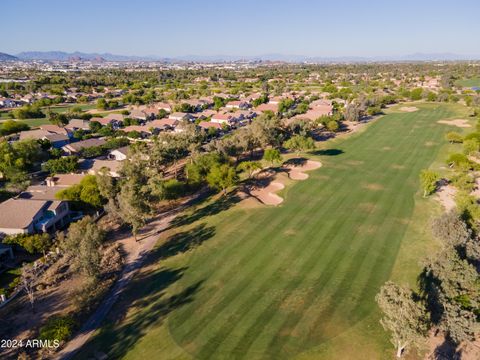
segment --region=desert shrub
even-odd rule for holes
[[[55,340],[64,341],[70,338],[76,324],[72,317],[68,316],[64,316],[62,317],[54,317],[49,319],[44,326],[41,327],[39,332],[40,334],[40,339],[45,340]]]

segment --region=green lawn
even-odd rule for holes
[[[107,352],[112,358],[143,359],[384,359],[392,358],[392,348],[378,321],[379,317],[374,298],[380,286],[391,277],[412,283],[419,269],[418,262],[436,245],[426,230],[430,216],[439,211],[431,199],[422,199],[417,185],[420,169],[441,165],[446,154],[445,133],[456,128],[438,124],[437,120],[465,116],[465,109],[458,105],[436,104],[415,104],[421,111],[410,113],[392,112],[370,125],[364,132],[328,143],[313,157],[322,160],[323,167],[310,173],[309,179],[287,187],[281,194],[286,199],[280,207],[245,207],[230,199],[207,203],[178,219],[178,228],[163,236],[144,270],[135,280],[116,311],[129,304],[128,311],[119,319],[111,319],[78,357],[87,358],[96,350]]]
[[[473,78],[469,79],[466,79],[458,80],[457,83],[458,84],[463,87],[480,87],[480,78]]]

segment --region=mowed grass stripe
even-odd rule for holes
[[[207,323],[203,323],[204,325],[208,324],[209,325],[205,327],[210,328],[211,328],[211,324]],[[226,331],[227,330],[223,328],[220,332],[225,333]],[[335,224],[338,225],[334,227],[337,228],[339,227],[337,226],[341,224]],[[232,322],[230,321],[227,322],[230,324],[232,324]],[[347,221],[347,219],[344,219],[344,221]],[[228,319],[231,320],[233,319]],[[218,337],[213,337],[216,338]],[[302,272],[303,274],[303,271]],[[245,314],[244,315],[245,317]]]
[[[254,327],[249,328],[246,332],[247,337],[243,338],[239,341],[238,342],[238,346],[234,349],[239,350],[243,347],[243,349],[247,348],[249,343],[247,339],[253,340],[255,338],[260,339],[259,332],[259,328],[258,324],[262,324],[262,328],[268,327],[268,331],[272,331],[272,326],[265,321],[267,319],[263,318],[259,318],[257,324],[256,322],[256,327],[252,328]],[[314,269],[317,274],[321,273],[320,269]],[[308,298],[312,298],[310,293],[306,296],[307,300]],[[367,219],[372,217],[369,215],[367,216],[369,217],[362,222],[365,223]],[[278,350],[281,347],[277,347]],[[314,272],[310,271],[310,273]],[[239,327],[241,326],[239,323]],[[326,266],[329,267],[331,266]],[[304,284],[299,284],[302,285]]]
[[[316,209],[321,210],[322,216],[328,216],[328,212],[324,209],[331,211],[333,207],[326,205],[337,203],[329,199],[334,198],[340,199],[343,203],[347,198],[344,196],[326,196],[327,201],[311,201],[308,207],[303,204],[295,203],[295,199],[291,199],[295,191],[303,191],[306,183],[297,185],[290,190],[288,200],[280,209],[271,209],[272,215],[268,216],[263,212],[260,214],[255,214],[255,219],[259,222],[263,220],[264,225],[263,230],[258,233],[254,234],[250,231],[241,231],[241,246],[237,248],[237,245],[230,247],[228,252],[223,252],[223,255],[233,256],[233,259],[225,262],[235,264],[233,268],[226,265],[227,271],[221,271],[225,269],[219,269],[212,274],[211,280],[215,279],[220,272],[223,275],[221,277],[234,275],[230,279],[231,286],[215,290],[220,293],[215,295],[215,298],[227,299],[222,295],[226,295],[224,289],[228,292],[227,301],[221,301],[216,303],[217,305],[208,309],[214,316],[200,316],[200,319],[193,319],[177,315],[173,316],[170,322],[170,327],[173,334],[177,339],[180,333],[191,336],[192,332],[187,330],[186,332],[180,330],[181,328],[186,329],[192,326],[198,330],[198,326],[203,326],[205,331],[201,331],[193,338],[184,339],[189,343],[199,350],[194,354],[200,358],[210,357],[215,354],[215,349],[225,341],[227,342],[218,349],[222,350],[218,355],[224,354],[230,350],[240,352],[246,353],[247,348],[240,346],[242,342],[237,340],[239,335],[245,336],[248,332],[255,333],[253,325],[256,322],[249,315],[249,310],[242,314],[242,310],[245,306],[250,309],[252,314],[262,314],[264,310],[274,303],[278,302],[284,297],[277,295],[273,295],[270,302],[256,301],[260,304],[251,303],[251,298],[255,296],[255,290],[261,290],[268,289],[265,284],[271,281],[286,281],[281,277],[269,275],[277,272],[280,267],[277,260],[290,259],[291,264],[296,264],[291,256],[303,258],[299,263],[309,264],[309,259],[317,257],[322,258],[326,256],[321,254],[329,252],[316,253],[320,250],[316,247],[308,249],[302,252],[294,251],[290,242],[296,243],[300,247],[304,246],[304,241],[293,240],[289,237],[281,233],[289,228],[298,229],[298,227],[304,227],[308,226],[309,221],[304,218],[308,216],[312,224],[313,222],[313,213],[308,214],[303,210],[308,209],[309,212]],[[375,181],[383,183],[390,181],[389,176],[382,176],[386,173],[394,173],[398,176],[405,176],[410,177],[405,172],[388,168],[392,161],[408,167],[404,162],[400,162],[402,155],[413,156],[411,140],[409,149],[406,133],[417,141],[414,141],[416,147],[423,147],[422,141],[432,140],[436,140],[437,143],[441,143],[441,136],[445,130],[435,132],[439,134],[429,134],[429,136],[419,136],[423,131],[422,127],[411,132],[410,125],[423,122],[420,116],[417,121],[411,120],[413,115],[417,115],[423,112],[407,114],[400,114],[403,119],[387,120],[388,118],[396,115],[390,115],[385,118],[385,121],[392,121],[392,123],[386,124],[382,124],[382,120],[376,124],[373,124],[369,130],[365,133],[352,139],[352,146],[357,147],[361,147],[362,141],[362,137],[371,132],[367,142],[366,151],[359,150],[356,156],[344,157],[341,155],[327,160],[326,163],[338,161],[341,163],[349,159],[360,159],[364,161],[362,165],[351,168],[363,168],[358,172],[363,176],[362,182],[371,179],[368,173],[375,177]],[[336,187],[336,193],[341,193],[342,184],[337,181],[331,181],[337,178],[328,175],[337,175],[340,179],[342,174],[330,174],[322,168],[310,176],[312,181],[306,194],[302,194],[301,198],[314,196],[317,198],[325,198],[326,188],[330,191]],[[383,273],[382,279],[387,277],[393,263],[397,249],[393,246],[391,259],[387,259],[383,262],[383,258],[388,258],[388,256],[381,256],[379,248],[384,248],[385,244],[381,245],[375,241],[370,243],[373,253],[381,260],[378,265],[376,260],[374,265],[369,265],[366,277],[362,277],[360,284],[368,284],[370,279],[376,267]],[[394,136],[398,146],[392,146],[391,154],[382,154],[378,157],[373,157],[369,159],[364,159],[363,156],[369,156],[368,152],[378,152],[378,145],[386,146],[392,142]],[[283,243],[287,245],[282,254],[277,254],[268,264],[264,264],[265,269],[262,273],[258,273],[260,264],[264,261],[269,258],[269,254],[264,254],[265,251],[274,251],[275,246],[283,246]],[[290,282],[297,281],[299,277],[295,276],[280,287],[272,286],[276,289],[284,289],[290,290],[302,289],[303,284],[291,289]],[[369,193],[363,189],[353,188],[348,189],[347,193],[354,197],[357,201],[364,198],[359,196],[358,192]],[[425,156],[418,156],[417,162],[419,168],[429,166]],[[413,192],[408,185],[397,188],[402,197],[405,192],[409,192],[409,196],[413,196]],[[347,264],[340,265],[345,270],[340,272],[346,274],[353,269],[358,267],[358,262],[355,265]],[[222,326],[222,321],[214,321],[218,316],[218,312],[224,312],[226,308],[230,309],[226,312],[231,316],[219,316],[228,326]],[[329,225],[330,230],[344,223],[325,219],[324,223]],[[393,214],[400,218],[405,214],[409,216],[413,204],[407,204],[408,210],[406,213],[402,213],[396,210]],[[352,183],[358,182],[359,178],[348,181],[348,178],[343,178],[343,187],[351,187]],[[375,127],[388,126],[396,129],[390,129],[395,135],[383,129],[374,135]],[[324,181],[315,179],[320,173],[328,176],[330,180],[325,183]],[[306,243],[312,242],[308,239],[310,231],[297,231],[298,234],[305,236]],[[330,239],[322,239],[318,242],[319,248],[325,250],[325,240],[334,240],[331,236]],[[269,242],[268,237],[275,238],[274,246],[265,246],[264,242]],[[394,237],[397,238],[398,245],[402,232],[393,230]],[[388,138],[376,143],[374,136],[388,136]],[[438,148],[438,144],[425,150],[434,154]],[[352,236],[351,229],[349,235],[347,230],[339,232],[340,236],[350,235],[351,238],[356,238]],[[316,231],[315,226],[325,227],[323,223],[318,224],[315,220],[315,224],[311,226],[312,231]],[[349,151],[348,140],[345,141],[347,146],[341,146],[347,155]],[[296,212],[288,212],[284,210],[293,202],[292,207]],[[433,121],[432,117],[446,116],[439,113],[424,120]],[[257,321],[266,324],[264,328],[268,327],[268,322],[263,321],[267,318],[261,318]],[[405,227],[405,224],[392,224],[392,228],[401,227]],[[374,169],[367,163],[370,161],[376,162]],[[246,319],[239,322],[235,322],[240,315]],[[336,259],[338,263],[345,263],[345,258]],[[244,245],[244,242],[255,243],[252,247]],[[337,172],[344,173],[348,171],[347,169],[341,170],[333,169]],[[238,255],[232,253],[233,249],[241,250]],[[340,211],[344,217],[346,210],[340,207]],[[349,210],[353,212],[361,210],[354,207]],[[362,245],[360,243],[356,245],[358,249],[362,249]],[[363,221],[358,216],[354,222]],[[247,254],[242,252],[246,250],[254,252]],[[226,345],[230,343],[234,346],[233,349]],[[195,308],[202,307],[203,301]],[[309,278],[308,274],[303,274],[304,278]],[[399,124],[397,123],[409,122],[411,124]],[[342,246],[347,244],[336,241]],[[245,346],[251,341],[246,339]],[[321,295],[317,289],[313,292]],[[389,211],[387,216],[393,216]],[[294,219],[300,219],[295,224]],[[322,230],[320,236],[325,236]],[[378,202],[385,202],[381,198]],[[238,257],[241,257],[242,261],[238,261]],[[240,289],[235,285],[242,285]],[[361,290],[364,286],[358,285]],[[184,313],[181,309],[178,314]],[[384,167],[384,169],[378,169],[378,167]],[[253,237],[255,241],[248,239]],[[238,301],[244,298],[244,302]],[[258,306],[258,310],[252,308]],[[219,331],[211,331],[216,328]],[[290,223],[284,222],[289,219]],[[249,284],[246,289],[245,283]],[[375,208],[374,213],[379,210]],[[402,149],[401,153],[396,152]],[[246,272],[245,269],[252,269]],[[193,314],[193,310],[188,313]],[[215,340],[206,340],[209,338]],[[397,206],[401,207],[402,203]],[[274,320],[275,316],[270,319]],[[429,158],[433,158],[432,154]],[[403,182],[407,179],[403,178]],[[258,224],[256,227],[258,232]],[[249,227],[245,226],[245,230]],[[354,273],[360,275],[361,273]]]
[[[268,226],[262,225],[257,229],[255,242],[247,241],[249,236],[250,238],[252,233],[246,233],[241,238],[235,239],[235,243],[244,246],[230,248],[230,252],[245,255],[240,261],[236,261],[235,264],[243,268],[252,268],[250,274],[241,274],[244,279],[244,286],[247,287],[251,282],[251,278],[262,269],[263,264],[269,259],[279,246],[279,243],[270,241],[271,233],[283,223],[287,222],[288,216],[285,218],[279,218],[277,222],[270,222]],[[230,288],[228,284],[224,287],[222,294],[217,293],[214,299],[209,299],[202,304],[205,306],[211,306],[212,300],[220,308],[224,308],[231,300],[227,294],[230,290],[234,292],[230,296],[235,297],[237,292],[242,291],[243,287],[241,283],[235,285],[229,280]],[[238,271],[233,267],[224,267],[219,270],[226,270],[225,272],[219,271],[211,275],[210,279],[215,282],[225,282],[235,276]],[[208,319],[199,317],[198,320],[198,328],[189,329],[192,335],[196,334],[199,329],[203,328]],[[209,315],[214,316],[220,315],[217,308],[212,308]],[[186,319],[190,317],[191,312],[181,313]],[[245,247],[252,244],[256,246],[252,249],[245,249]],[[332,198],[331,201],[335,201],[341,203],[342,199],[338,199]],[[335,183],[330,184],[332,190],[338,185]],[[193,312],[198,313],[200,309],[189,309]],[[252,254],[261,255],[262,259],[252,255]],[[216,255],[224,257],[226,253]],[[210,258],[204,259],[207,263]],[[202,276],[204,274],[201,273],[196,275]],[[304,207],[300,203],[299,208]],[[211,256],[215,259],[215,253]],[[338,179],[339,184],[342,179]]]

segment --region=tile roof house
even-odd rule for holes
[[[71,173],[69,174],[59,174],[52,176],[46,178],[46,185],[50,187],[68,187],[77,184],[79,184],[81,181],[85,176],[85,174],[79,174]]]
[[[278,104],[270,103],[266,104],[261,104],[254,109],[258,112],[260,112],[271,111],[275,113],[279,112],[278,111]]]
[[[36,185],[30,186],[17,197],[22,199],[41,200],[57,200],[56,195],[59,192],[65,189],[65,186],[58,186]]]
[[[191,121],[195,119],[196,118],[192,115],[187,113],[181,112],[175,112],[169,115],[169,119],[177,120],[179,121],[183,120],[187,120]]]
[[[172,112],[172,106],[170,104],[166,103],[165,103],[159,102],[161,103],[156,103],[154,106],[159,110],[163,109],[164,110],[168,112]]]
[[[145,125],[146,127],[156,129],[158,130],[173,129],[179,124],[179,121],[177,120],[172,119],[168,118],[163,118],[165,119],[159,119],[148,122]]]
[[[89,174],[95,175],[99,173],[103,168],[107,169],[109,175],[113,177],[120,177],[120,171],[122,167],[122,161],[112,160],[103,160],[95,159],[92,166],[89,170]]]
[[[67,125],[66,124],[65,128],[73,131],[80,130],[86,130],[86,131],[90,130],[89,123],[89,121],[88,120],[78,119],[71,119]]]
[[[125,146],[117,149],[111,150],[108,157],[115,160],[120,161],[126,160],[128,158],[129,150],[129,146]]]
[[[115,121],[119,122],[123,122],[125,115],[121,114],[111,113],[104,117],[104,119],[116,120]]]
[[[237,120],[233,115],[226,113],[228,114],[216,114],[211,117],[211,122],[215,123],[231,125]]]
[[[143,111],[138,109],[134,109],[130,111],[129,117],[132,118],[145,121],[147,120],[147,114]]]
[[[71,155],[72,154],[76,154],[80,152],[84,149],[92,147],[101,146],[105,144],[107,142],[103,139],[96,138],[93,138],[81,141],[80,141],[63,146],[62,149],[66,153]]]
[[[30,130],[20,132],[19,139],[22,140],[28,139],[41,140],[49,140],[54,148],[60,148],[65,145],[69,143],[69,138],[67,135],[50,132],[46,130],[40,129]]]
[[[50,124],[46,124],[44,125],[40,125],[40,129],[45,130],[52,133],[65,135],[67,136],[71,136],[72,132],[67,129],[64,128],[57,125]]]
[[[198,125],[199,127],[207,130],[210,128],[214,128],[218,130],[222,130],[223,129],[222,124],[209,121],[201,121]]]
[[[225,107],[229,109],[246,109],[249,107],[249,103],[245,101],[240,101],[234,100],[236,101],[231,101],[226,104]]]
[[[50,232],[65,226],[69,220],[69,209],[68,202],[56,200],[52,201],[48,200],[34,200],[17,198],[13,198],[0,203],[0,231],[0,232],[8,235],[21,234],[31,234],[37,232]]]

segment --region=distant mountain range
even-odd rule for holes
[[[0,51],[0,61],[7,61],[18,60],[18,58],[14,56],[4,53],[1,53]]]
[[[347,56],[337,57],[310,57],[301,55],[267,54],[256,56],[211,55],[212,56],[191,55],[174,57],[146,56],[137,56],[119,55],[108,53],[88,53],[78,52],[48,51],[30,51],[18,53],[14,56],[0,52],[0,61],[17,60],[34,60],[57,61],[79,60],[98,61],[150,61],[173,62],[222,62],[239,61],[243,60],[248,61],[273,61],[296,62],[324,63],[339,62],[358,62],[403,61],[444,61],[467,60],[480,60],[480,55],[463,55],[451,53],[416,53],[403,56],[388,56],[366,57]]]

